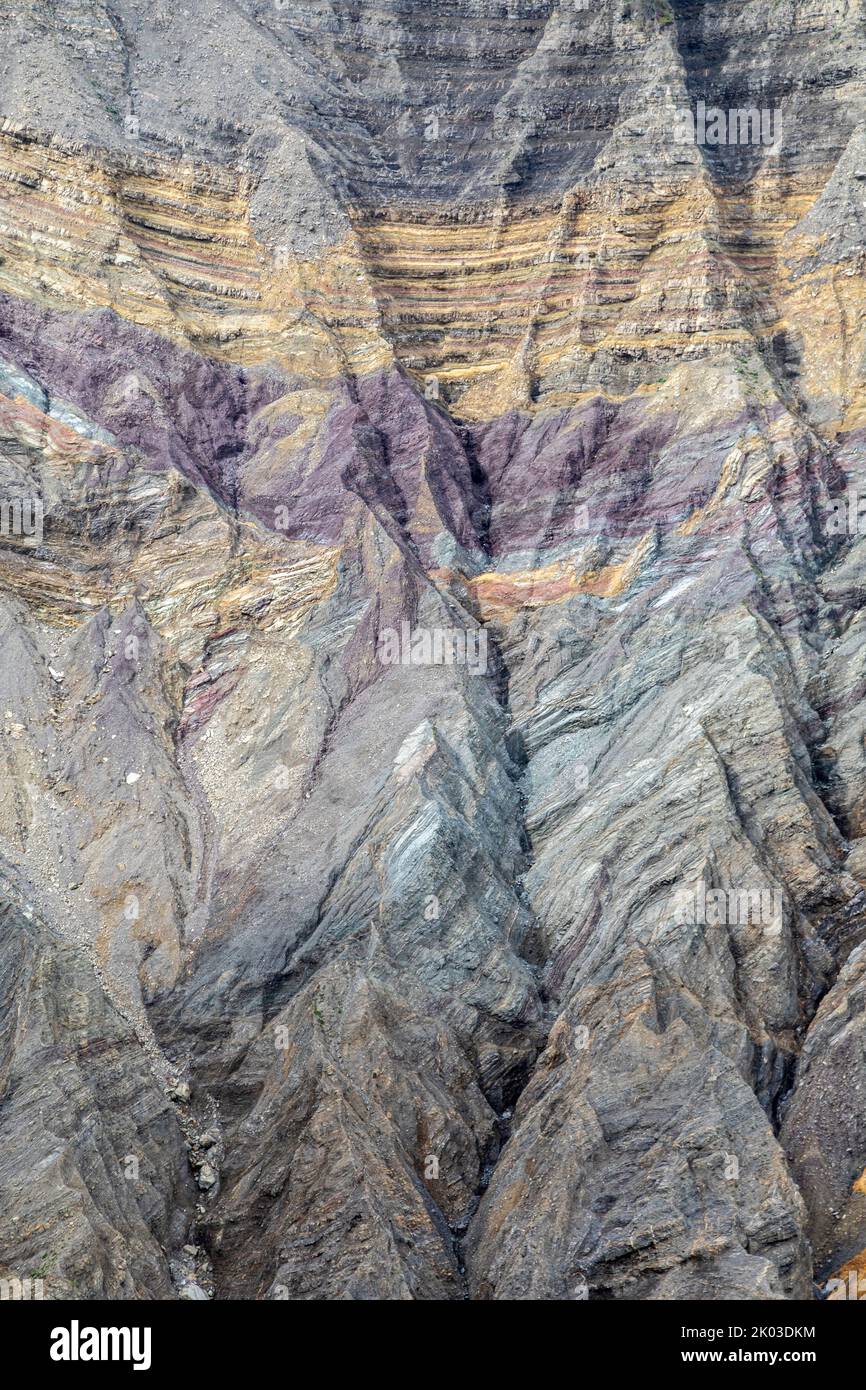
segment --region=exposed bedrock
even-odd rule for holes
[[[437,15],[413,5],[100,5],[31,6],[1,21],[18,43],[0,87],[0,890],[0,1280],[43,1279],[47,1298],[189,1297],[189,1246],[206,1295],[250,1299],[809,1299],[839,1272],[866,1271],[864,553],[855,498],[866,473],[864,408],[862,6],[739,4],[496,5],[466,0]],[[781,111],[778,141],[706,147],[673,139],[675,113],[700,103]]]
[[[162,1299],[174,1297],[165,1251],[184,1242],[194,1195],[183,1137],[172,1106],[153,1080],[136,1034],[111,1003],[83,952],[38,926],[31,912],[4,908],[0,973],[3,1021],[0,1051],[2,1166],[0,1173],[0,1280],[42,1281],[45,1298]]]

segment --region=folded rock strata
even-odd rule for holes
[[[865,482],[863,6],[619,0],[593,5],[463,0],[440,15],[406,3],[136,5],[88,0],[71,11],[37,3],[5,11],[0,117],[0,495],[6,520],[36,499],[40,526],[5,525],[0,544],[0,891],[0,1280],[44,1279],[45,1297],[174,1298],[323,1299],[811,1299],[838,1272],[866,1270],[866,1127],[863,545],[850,499]],[[775,114],[773,143],[698,145],[675,140],[677,115],[698,105]],[[466,660],[411,660],[416,633],[454,635]]]

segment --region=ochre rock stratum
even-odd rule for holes
[[[22,4],[3,15],[0,172],[0,1280],[43,1273],[48,1298],[808,1300],[836,1274],[866,1270],[866,797],[866,588],[858,493],[866,488],[866,52],[862,3],[813,2],[460,0],[434,11],[400,0],[322,4],[90,1],[74,8]],[[777,114],[773,143],[697,144],[676,138],[678,116],[699,104]]]

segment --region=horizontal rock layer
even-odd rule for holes
[[[445,16],[399,6],[130,6],[30,7],[3,22],[19,43],[0,87],[0,581],[3,593],[0,988],[6,1001],[0,1060],[0,1279],[43,1278],[47,1297],[188,1298],[191,1280],[218,1298],[801,1299],[866,1259],[866,1111],[859,978],[866,911],[862,760],[862,559],[856,502],[864,451],[862,15],[853,7],[656,4],[495,6],[464,0]],[[673,137],[678,113],[699,104],[782,112],[775,145],[685,145]]]

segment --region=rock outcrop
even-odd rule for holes
[[[858,495],[866,486],[864,7],[844,1],[458,1],[440,14],[397,0],[376,4],[82,2],[7,9],[0,101],[0,991],[0,1282],[42,1278],[47,1298],[809,1300],[838,1272],[866,1271],[866,887],[864,549]]]

